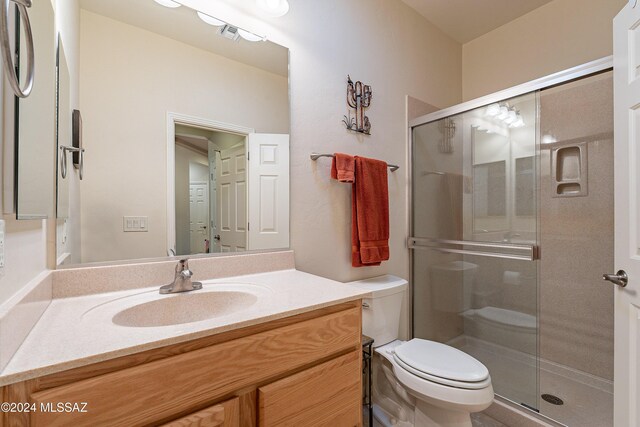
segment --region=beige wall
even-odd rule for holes
[[[464,45],[463,50],[463,99],[468,100],[595,60],[612,54],[612,19],[624,6],[626,0],[555,0]]]
[[[14,215],[4,215],[6,231],[5,238],[5,266],[3,274],[0,278],[0,305],[46,269],[47,252],[55,253],[55,242],[51,241],[47,244],[47,227],[55,227],[55,221],[17,221]],[[65,45],[72,49],[77,40],[74,22],[77,16],[77,0],[56,0],[55,3],[57,31],[61,33]],[[69,57],[69,62],[71,76],[78,72],[74,57]],[[77,100],[77,88],[72,85],[71,102],[73,106],[78,104],[73,100]],[[13,144],[13,141],[3,141],[3,144]]]
[[[166,129],[167,111],[253,128],[258,132],[273,133],[289,133],[288,79],[213,54],[132,26],[83,10],[81,14],[80,73],[80,105],[83,115],[86,174],[81,186],[82,208],[82,262],[103,261],[166,256],[167,240],[167,150]],[[124,233],[122,223],[124,216],[148,216],[148,232]]]
[[[291,135],[291,242],[298,269],[342,281],[346,281],[388,273],[408,278],[408,252],[406,248],[407,183],[406,94],[441,108],[461,101],[461,46],[441,32],[401,1],[379,0],[336,0],[293,2],[289,14],[276,20],[260,19],[238,13],[222,16],[222,8],[217,8],[218,2],[206,0],[187,0],[189,4],[268,36],[272,40],[290,48],[292,120]],[[324,158],[312,163],[308,155],[314,151],[323,153],[344,152],[377,158],[400,165],[400,170],[389,174],[391,229],[390,247],[391,259],[380,267],[352,268],[350,263],[351,187],[329,180],[330,161]],[[367,113],[372,123],[372,136],[357,135],[346,131],[341,121],[347,110],[345,96],[347,74],[373,87],[373,101]]]

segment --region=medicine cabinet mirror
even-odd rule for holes
[[[55,154],[56,56],[55,17],[51,1],[34,1],[28,11],[31,30],[33,35],[34,67],[34,81],[32,91],[27,98],[18,98],[8,91],[4,95],[11,98],[13,109],[7,108],[14,114],[13,126],[7,123],[14,133],[15,147],[15,187],[14,192],[9,191],[9,200],[5,197],[4,209],[6,213],[15,212],[18,219],[36,219],[53,218],[55,214]],[[18,26],[14,39],[19,41],[20,52],[18,65],[20,82],[26,82],[28,65],[25,39],[23,26]],[[10,21],[15,22],[14,5],[9,16]]]
[[[281,248],[289,248],[289,124],[288,49],[224,24],[185,6],[167,8],[152,0],[79,0],[78,47],[73,51],[68,44],[61,47],[58,146],[58,266],[89,263]],[[76,165],[68,152],[66,174],[59,173],[65,146],[73,147],[73,139],[81,136],[83,153]],[[82,121],[77,130],[72,125],[72,112],[79,109]],[[67,100],[74,86],[78,92],[77,106]],[[66,62],[78,64],[76,76]]]

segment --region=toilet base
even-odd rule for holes
[[[449,410],[433,405],[421,400],[417,400],[415,408],[415,417],[414,419],[415,427],[472,427],[470,413]]]

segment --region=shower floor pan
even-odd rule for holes
[[[540,413],[552,419],[571,427],[605,427],[613,425],[613,382],[545,360],[540,360],[539,382],[539,390],[533,390],[531,375],[535,375],[536,361],[533,356],[468,336],[460,336],[447,343],[473,356],[486,365],[490,372],[494,388],[497,393],[510,400],[521,402],[531,402],[534,397],[532,393],[551,394],[562,399],[563,405],[555,405],[545,401],[537,396]]]

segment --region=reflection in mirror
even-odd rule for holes
[[[288,211],[288,136],[276,134],[258,134],[249,129],[242,133],[221,130],[219,126],[207,128],[202,125],[196,127],[177,123],[175,130],[175,246],[177,255],[243,251],[249,249],[264,249],[288,246],[288,226],[279,213]],[[260,225],[251,229],[248,225],[252,222]],[[255,161],[249,161],[253,152]],[[254,176],[249,182],[248,175]]]
[[[70,191],[70,217],[80,218],[78,229],[68,228],[66,233],[79,235],[80,246],[73,249],[72,263],[81,263],[164,257],[168,254],[185,255],[289,247],[289,135],[288,49],[267,41],[230,40],[219,34],[219,28],[207,23],[193,10],[186,7],[166,8],[152,1],[102,0],[80,0],[79,107],[83,118],[84,176],[78,192]]]
[[[70,75],[69,68],[62,40],[59,36],[58,40],[57,69],[57,105],[56,109],[57,135],[57,140],[58,152],[62,146],[70,146],[72,137],[71,131],[72,117],[71,119],[70,80]],[[57,218],[61,219],[65,219],[69,218],[69,179],[64,179],[61,177],[62,169],[58,165],[57,190]],[[68,158],[70,166],[71,161]]]
[[[536,240],[536,151],[535,128],[531,125],[535,123],[536,111],[536,99],[532,94],[509,100],[506,104],[519,113],[522,123],[507,125],[492,109],[496,104],[465,113],[470,132],[472,163],[471,173],[473,178],[472,211],[472,240],[497,241],[505,243],[530,243]]]
[[[477,220],[488,217],[504,217],[506,214],[506,161],[498,161],[474,166],[474,213]]]
[[[516,216],[535,216],[535,169],[534,171],[535,159],[532,155],[527,157],[519,158],[515,159],[515,199],[516,207],[515,212]]]
[[[472,125],[473,151],[473,219],[474,233],[484,233],[498,231],[508,230],[507,205],[507,166],[510,153],[510,145],[509,138],[497,132],[488,132]]]
[[[29,97],[18,100],[16,108],[17,121],[16,130],[16,154],[17,158],[16,179],[16,213],[18,219],[54,218],[55,158],[55,103],[56,97],[55,40],[55,21],[53,8],[50,1],[34,1],[29,11],[33,36],[35,59],[34,84],[32,92]],[[20,43],[20,81],[24,82],[26,78],[26,59],[25,43]],[[33,120],[37,117],[37,123]]]

